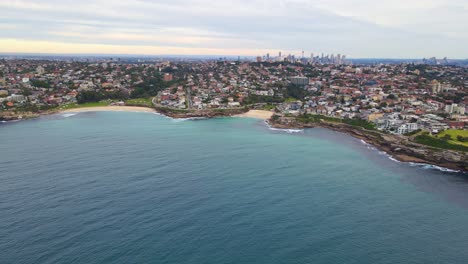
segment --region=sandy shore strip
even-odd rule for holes
[[[115,111],[136,112],[155,112],[155,109],[146,107],[128,106],[102,106],[98,107],[88,107],[78,108],[68,109],[60,112],[65,113],[69,113],[74,112],[72,113],[80,112],[101,111]]]
[[[246,113],[239,115],[235,115],[238,117],[246,117],[262,119],[266,120],[271,118],[273,116],[274,112],[263,110],[251,110]]]

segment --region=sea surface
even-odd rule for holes
[[[61,114],[25,121],[0,124],[0,263],[214,263],[254,263],[258,264],[293,263],[373,263],[468,263],[468,178],[466,174],[439,170],[429,166],[395,162],[388,156],[352,137],[325,129],[291,130],[272,130],[261,120],[245,118],[222,118],[207,120],[175,120],[151,113],[105,112],[88,112],[76,114]]]

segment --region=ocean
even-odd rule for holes
[[[246,118],[219,118],[207,120],[175,120],[151,113],[111,112],[87,112],[76,114],[59,114],[32,120],[0,124],[1,149],[0,154],[0,263],[257,263],[357,263],[468,263],[468,178],[466,174],[442,170],[426,165],[395,162],[387,155],[352,137],[325,129],[272,130],[261,120]]]

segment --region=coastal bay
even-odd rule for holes
[[[155,109],[151,107],[137,106],[114,105],[98,106],[79,106],[72,108],[61,110],[47,111],[42,114],[47,115],[61,113],[100,112],[157,112],[172,118],[208,118],[229,116],[253,118],[265,120],[274,127],[282,129],[296,129],[321,127],[336,131],[342,132],[359,139],[363,140],[367,143],[372,145],[392,156],[396,159],[403,162],[431,164],[445,168],[464,172],[468,172],[468,158],[466,153],[433,148],[427,146],[414,143],[409,141],[407,137],[391,135],[381,133],[347,125],[327,122],[309,123],[298,122],[299,118],[283,117],[278,119],[272,117],[276,114],[272,111],[253,109],[215,109],[210,111],[206,110],[202,111],[192,110],[179,111],[156,105]],[[40,115],[25,115],[25,119],[36,118]],[[22,115],[15,114],[13,120]]]
[[[337,263],[344,259],[357,263],[405,263],[409,258],[417,263],[429,263],[436,258],[444,263],[462,263],[468,257],[463,247],[467,241],[468,202],[466,198],[467,178],[462,174],[441,171],[407,163],[398,163],[355,138],[322,128],[289,131],[271,129],[261,120],[253,118],[218,118],[194,121],[168,118],[148,113],[90,111],[43,116],[37,119],[0,125],[0,133],[7,139],[4,146],[9,152],[0,152],[0,215],[0,238],[1,262],[30,263],[66,262],[93,263],[124,263],[133,262],[184,263],[188,260],[199,262],[234,263],[285,263],[292,259],[305,263]]]

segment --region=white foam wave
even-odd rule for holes
[[[277,131],[282,131],[288,133],[300,133],[304,132],[304,130],[296,129],[280,129],[269,127],[270,130]]]
[[[399,163],[400,163],[402,162],[396,159],[390,155],[387,154],[389,159],[392,161]]]
[[[0,122],[2,123],[11,123],[23,121],[25,119],[15,119],[17,120],[12,120],[6,121],[4,120]]]
[[[192,120],[204,120],[209,118],[203,117],[199,117],[181,118],[175,118],[156,112],[151,112],[152,114],[166,118],[172,120],[174,122],[180,122]]]
[[[288,133],[302,133],[305,131],[302,129],[283,129],[273,128],[266,120],[265,123],[270,130],[275,131],[280,131]]]
[[[363,144],[368,148],[366,149],[372,150],[376,150],[378,149],[368,143],[361,139],[362,140],[360,140],[362,144]]]
[[[417,166],[422,168],[425,169],[433,169],[438,170],[444,172],[458,173],[461,171],[457,170],[454,170],[446,168],[441,167],[434,165],[423,163],[408,162],[409,165],[415,167]],[[394,157],[383,151],[379,151],[377,152],[381,155],[387,156],[389,160],[393,161],[397,163],[402,163],[402,162],[394,158]],[[363,140],[360,140],[367,145],[369,145],[367,143],[363,142]]]
[[[182,122],[187,121],[200,120],[204,120],[208,118],[203,117],[199,117],[183,118],[172,118],[168,117],[174,122]]]
[[[433,169],[438,170],[444,172],[448,172],[457,173],[461,172],[459,170],[455,170],[441,167],[434,165],[422,163],[419,163],[409,162],[410,166],[416,166],[420,167],[424,169]]]
[[[62,114],[62,117],[66,117],[65,118],[77,115],[77,113],[65,113],[67,114]]]
[[[399,163],[400,163],[402,162],[398,160],[394,158],[394,157],[387,153],[383,151],[381,151],[374,147],[369,148],[369,147],[367,148],[377,151],[379,155],[381,155],[386,156],[389,160]],[[366,144],[363,140],[360,140],[364,143],[369,146],[370,146],[367,142]]]

